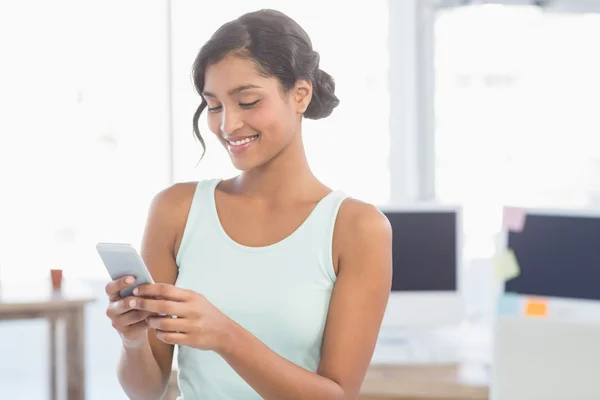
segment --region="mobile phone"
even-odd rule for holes
[[[120,296],[123,298],[133,295],[133,288],[146,284],[153,284],[154,282],[150,273],[143,260],[135,248],[131,245],[127,243],[97,243],[96,248],[112,280],[115,280],[125,276],[134,276],[135,282],[130,286],[120,291]]]

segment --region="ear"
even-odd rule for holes
[[[306,80],[302,79],[297,81],[293,90],[293,97],[292,97],[297,113],[301,115],[305,112],[312,98],[312,83],[310,80]]]

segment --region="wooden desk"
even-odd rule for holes
[[[372,365],[367,372],[361,391],[359,400],[488,400],[488,378],[486,373],[480,366],[462,366],[452,365],[420,366]],[[176,371],[173,371],[165,400],[175,400],[178,394]]]
[[[438,365],[411,366],[391,365],[372,365],[369,369],[362,386],[360,400],[489,400],[488,385],[489,379],[485,370],[480,366]]]
[[[3,283],[0,287],[0,320],[46,319],[49,323],[50,396],[51,400],[58,400],[61,383],[58,374],[60,368],[57,350],[58,323],[65,322],[65,336],[62,348],[65,352],[63,360],[66,360],[66,391],[68,400],[83,400],[85,396],[85,359],[84,346],[85,334],[84,317],[85,305],[95,299],[83,290],[72,285],[67,287],[59,294],[52,291],[50,281],[45,284],[41,285]]]

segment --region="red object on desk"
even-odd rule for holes
[[[51,276],[52,286],[53,290],[57,291],[61,290],[62,286],[63,272],[61,269],[51,269],[50,272],[51,272]]]

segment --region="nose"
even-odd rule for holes
[[[220,125],[221,132],[228,136],[232,135],[236,131],[243,127],[244,123],[239,114],[232,110],[224,110],[221,114],[221,127]]]

